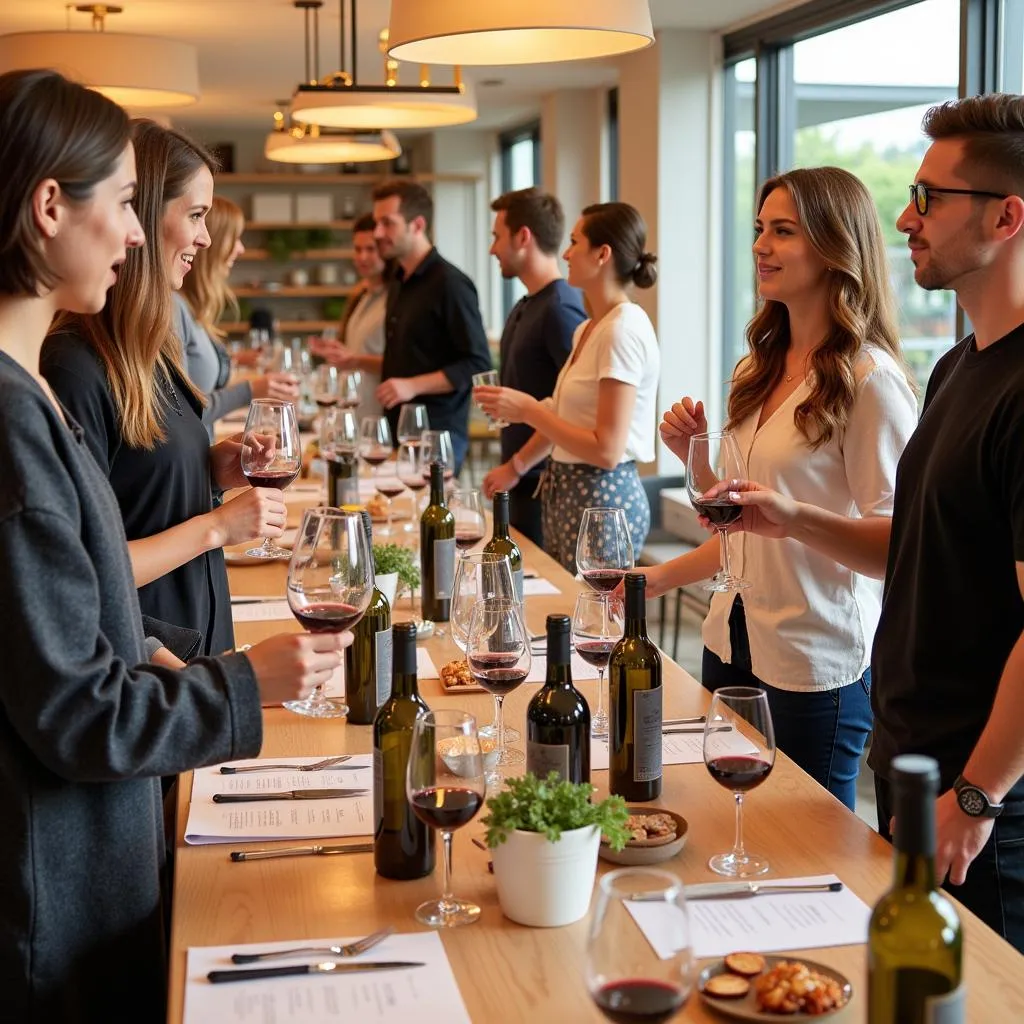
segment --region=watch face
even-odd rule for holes
[[[979,790],[973,787],[963,787],[958,794],[958,801],[960,806],[965,813],[971,816],[979,816],[983,814],[986,809],[987,802]]]

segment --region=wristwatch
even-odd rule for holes
[[[955,781],[953,787],[960,809],[969,816],[976,818],[996,818],[1001,814],[1004,808],[1004,803],[994,803],[985,791],[967,781],[961,774]]]

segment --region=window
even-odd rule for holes
[[[501,193],[532,187],[539,184],[541,177],[541,150],[539,121],[501,134],[499,138],[501,158]],[[502,320],[506,319],[515,303],[525,293],[525,289],[518,279],[502,281]]]
[[[999,42],[999,87],[1001,91],[1020,94],[1024,92],[1024,0],[1002,0],[1000,13]]]

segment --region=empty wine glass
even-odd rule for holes
[[[495,370],[490,370],[477,373],[472,376],[472,381],[473,387],[488,386],[500,386],[499,372]],[[494,419],[485,413],[489,422],[491,430],[499,430],[509,426],[508,421],[500,418]]]
[[[319,409],[324,410],[334,407],[338,402],[340,384],[338,370],[333,364],[324,363],[317,368],[314,383],[314,399]]]
[[[746,467],[738,443],[730,430],[695,434],[690,439],[688,460],[687,491],[695,510],[714,525],[719,535],[721,552],[721,568],[711,579],[702,584],[704,589],[716,592],[727,592],[741,590],[751,586],[749,581],[731,573],[728,534],[728,526],[740,517],[742,508],[731,501],[726,492],[704,501],[703,494],[721,482],[745,479]]]
[[[614,870],[601,878],[588,929],[586,952],[586,983],[592,999],[604,1016],[617,1024],[629,1021],[659,1024],[672,1018],[685,1004],[692,989],[692,959],[690,926],[682,882],[673,873],[655,868],[639,867]],[[654,944],[640,928],[642,920],[659,939]]]
[[[608,736],[609,718],[604,706],[604,676],[612,649],[623,634],[622,622],[614,617],[606,595],[583,590],[577,597],[572,623],[573,636],[576,653],[585,661],[599,670],[598,703],[591,720],[591,736],[603,738]]]
[[[358,370],[348,370],[339,375],[338,404],[344,408],[355,409],[359,406],[360,400],[361,374]]]
[[[401,444],[411,444],[418,447],[425,431],[429,430],[429,421],[426,406],[418,403],[406,403],[401,406],[396,431],[397,440]]]
[[[576,567],[583,580],[594,590],[601,593],[610,593],[620,584],[626,572],[634,568],[634,553],[624,509],[618,508],[590,507],[584,510],[579,529],[576,552]]]
[[[361,515],[330,508],[312,508],[305,512],[288,568],[287,599],[292,613],[308,632],[340,632],[353,627],[366,612],[374,587],[373,561]],[[325,697],[322,686],[317,686],[308,699],[284,702],[288,710],[311,717],[324,718],[344,716],[349,710],[343,700]]]
[[[736,811],[734,847],[732,851],[712,856],[708,862],[709,868],[717,873],[733,877],[743,878],[765,874],[769,869],[768,860],[746,852],[743,839],[742,816],[744,794],[764,782],[773,768],[776,750],[771,711],[765,691],[752,687],[722,687],[715,691],[706,719],[703,744],[704,762],[713,779],[734,793]]]
[[[406,791],[409,802],[416,816],[428,826],[441,832],[443,843],[443,877],[441,898],[420,904],[415,913],[417,920],[432,928],[449,928],[473,923],[479,919],[480,907],[470,902],[456,899],[451,892],[452,864],[452,837],[454,830],[469,823],[481,809],[486,791],[482,752],[475,719],[472,715],[456,710],[431,711],[418,717],[414,724],[406,776]]]
[[[242,437],[240,458],[242,471],[251,486],[287,488],[299,474],[301,466],[301,446],[295,408],[292,403],[268,399],[251,401]],[[262,545],[248,549],[246,555],[261,558],[275,558],[286,557],[291,553],[266,537]]]
[[[454,472],[454,451],[450,434],[448,430],[425,430],[422,436],[421,443],[421,453],[424,478],[429,483],[430,472],[429,468],[432,462],[440,462],[444,468],[443,474],[445,481],[452,479]]]
[[[479,490],[459,487],[453,489],[448,498],[448,506],[455,518],[455,534],[456,546],[461,550],[468,550],[484,539],[486,527],[486,518],[484,510],[483,499]]]

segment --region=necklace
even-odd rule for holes
[[[183,412],[177,398],[176,391],[173,382],[168,375],[161,370],[158,374],[159,385],[168,399],[172,407],[179,417],[183,416]]]

